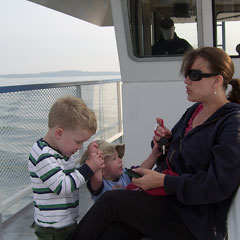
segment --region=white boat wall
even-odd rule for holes
[[[240,41],[239,37],[240,21],[240,0],[234,0],[225,1],[221,0],[132,0],[57,0],[31,0],[31,1],[100,26],[109,26],[114,25],[121,71],[122,89],[122,95],[124,142],[126,146],[125,164],[129,166],[136,165],[146,158],[150,151],[150,142],[152,138],[156,116],[163,118],[166,126],[171,128],[188,106],[192,105],[186,99],[185,88],[183,77],[179,75],[182,55],[166,55],[152,56],[151,47],[158,37],[157,33],[158,17],[171,16],[180,35],[191,43],[193,47],[204,46],[216,46],[224,48],[233,58],[235,66],[235,76],[240,78],[240,59],[237,52],[232,50]],[[239,191],[229,211],[229,240],[240,240],[240,198]],[[232,26],[238,26],[233,34],[231,31]]]

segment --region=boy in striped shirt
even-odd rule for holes
[[[66,240],[75,228],[78,218],[79,208],[78,210],[79,200],[79,187],[87,181],[95,172],[104,167],[104,163],[101,152],[97,149],[94,153],[90,153],[88,159],[80,168],[76,168],[72,155],[82,148],[83,142],[87,141],[96,132],[97,126],[96,118],[93,111],[89,109],[81,99],[71,96],[67,96],[57,100],[51,108],[48,117],[48,131],[44,138],[42,138],[35,142],[30,152],[28,167],[29,168],[35,206],[35,212],[34,216],[35,220],[34,227],[38,240],[48,240],[53,239]]]

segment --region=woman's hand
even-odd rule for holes
[[[162,152],[159,151],[158,143],[155,139],[155,135],[153,138],[153,145],[154,143],[152,150],[151,155],[152,153],[152,155],[156,160],[154,161],[158,160],[156,159],[162,155]]]
[[[154,139],[157,143],[160,139],[160,138],[164,137],[168,139],[171,138],[172,134],[172,132],[164,126],[164,124],[163,119],[159,118],[156,118],[157,126],[157,127],[154,132],[155,136],[154,135]]]
[[[143,176],[139,178],[132,178],[132,182],[137,186],[144,190],[148,190],[153,188],[162,187],[164,186],[164,182],[165,174],[160,173],[152,170],[140,168],[132,169]]]

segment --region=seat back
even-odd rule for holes
[[[228,240],[239,240],[240,238],[240,187],[239,187],[233,200],[230,207],[228,214]]]

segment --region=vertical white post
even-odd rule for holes
[[[3,237],[2,224],[3,226],[2,221],[2,210],[3,212],[2,205],[2,198],[0,194],[0,240],[3,240]]]
[[[121,133],[123,130],[123,126],[122,111],[122,82],[120,81],[118,82],[117,83],[117,97],[118,101],[117,99],[118,103],[118,118],[119,132]]]
[[[81,85],[76,85],[76,97],[77,97],[81,99],[82,97],[82,90]],[[82,155],[85,150],[85,146],[84,143],[82,149],[78,151],[79,155],[80,158]]]
[[[79,99],[80,98],[82,97],[81,86],[82,85],[76,85],[76,95]]]

